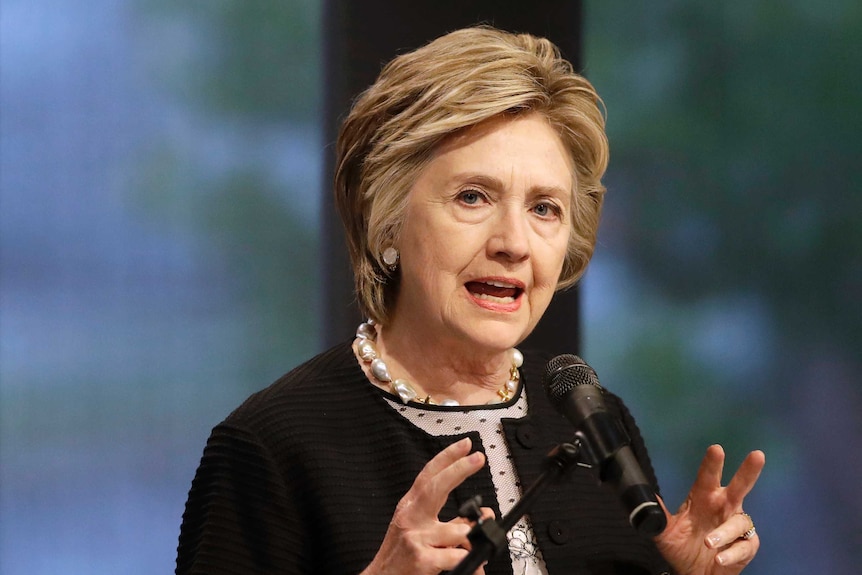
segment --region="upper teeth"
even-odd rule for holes
[[[516,286],[504,282],[494,281],[485,281],[484,283],[495,287],[506,288],[515,288]]]

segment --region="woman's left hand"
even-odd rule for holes
[[[765,455],[760,451],[752,451],[746,458],[727,486],[722,488],[721,481],[725,455],[720,445],[712,445],[707,451],[687,499],[674,516],[670,514],[661,502],[668,519],[667,529],[655,539],[658,549],[679,575],[733,575],[738,573],[753,559],[759,547],[759,540],[750,517],[743,512],[742,502],[756,482],[765,464]],[[749,538],[742,537],[750,530]]]

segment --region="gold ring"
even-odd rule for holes
[[[747,513],[743,512],[738,512],[734,514],[742,515],[747,518],[750,524],[750,528],[742,534],[742,539],[749,540],[755,535],[756,531],[753,520]]]

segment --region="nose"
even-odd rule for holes
[[[508,205],[502,206],[495,219],[488,243],[488,255],[492,258],[501,258],[508,261],[517,262],[527,259],[530,253],[529,234],[529,225],[526,212],[522,206]]]

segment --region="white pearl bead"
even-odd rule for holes
[[[444,406],[454,407],[460,405],[457,400],[451,399],[445,399],[441,401],[439,405]]]
[[[385,264],[390,267],[395,266],[397,263],[399,258],[399,254],[396,248],[389,246],[383,251],[382,255],[382,259]]]
[[[372,324],[367,323],[363,323],[358,326],[356,333],[356,337],[366,339],[371,339],[373,340],[376,336],[376,331]]]
[[[385,363],[379,357],[371,361],[371,370],[374,377],[380,381],[387,382],[391,382],[391,376]]]
[[[524,359],[523,355],[517,348],[513,348],[512,353],[512,361],[516,368],[520,368],[523,364]]]
[[[375,347],[371,340],[367,339],[362,339],[357,346],[357,352],[361,359],[367,363],[378,358],[378,355]]]
[[[401,400],[405,404],[416,399],[417,398],[417,394],[414,388],[406,381],[402,379],[396,379],[392,384],[392,388]]]

